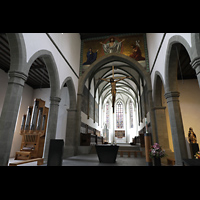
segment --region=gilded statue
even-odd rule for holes
[[[190,127],[188,133],[188,139],[190,143],[197,143],[196,135],[193,131],[193,128]]]

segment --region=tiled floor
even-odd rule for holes
[[[63,162],[62,166],[146,166],[146,162],[145,157],[140,157],[139,154],[137,158],[135,158],[133,154],[129,159],[127,155],[124,155],[124,157],[120,157],[120,155],[117,156],[116,163],[108,164],[110,163],[101,163],[99,162],[97,154],[88,154],[86,155],[80,155],[68,158],[68,159],[63,160]],[[18,165],[21,166],[37,166],[37,162],[31,162],[33,163],[22,164],[24,165]],[[15,161],[12,157],[9,162],[18,162],[20,161]],[[41,166],[45,166],[48,164],[45,164]]]

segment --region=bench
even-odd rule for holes
[[[10,163],[9,162],[9,166],[17,166],[23,164],[37,161],[37,165],[42,165],[43,163],[44,158],[34,158],[36,159],[31,159],[18,162]]]
[[[130,154],[133,153],[134,153],[134,157],[137,157],[137,153],[140,153],[141,157],[143,156],[142,153],[142,151],[136,150],[119,150],[118,152],[120,153],[120,157],[123,157],[123,153],[128,153],[128,157],[130,157]]]
[[[17,151],[15,156],[15,160],[27,160],[31,159],[31,152],[27,151]]]
[[[175,165],[175,159],[173,158],[167,158],[167,165],[173,165],[171,166]]]

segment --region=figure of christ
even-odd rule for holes
[[[112,100],[113,114],[114,112],[114,105],[116,97],[116,83],[127,78],[132,78],[129,76],[125,76],[127,77],[121,77],[115,78],[115,79],[119,79],[115,81],[114,79],[114,78],[110,78],[106,79],[104,78],[100,78],[100,80],[103,80],[109,83],[111,83],[111,88]]]
[[[111,37],[110,40],[110,42],[106,44],[105,44],[101,42],[99,43],[102,45],[104,52],[108,54],[109,53],[120,53],[122,44],[123,41],[124,43],[125,39],[121,39],[123,40],[119,42],[116,42],[114,37]]]

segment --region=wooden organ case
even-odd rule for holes
[[[15,159],[18,160],[25,160],[35,158],[42,158],[44,145],[46,129],[47,124],[48,114],[49,108],[45,107],[45,103],[46,102],[41,99],[35,99],[34,101],[34,105],[28,107],[27,114],[22,116],[22,121],[21,126],[20,135],[22,135],[22,139],[20,151],[16,152]]]

